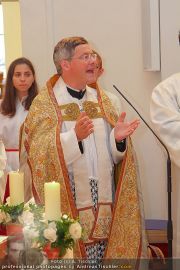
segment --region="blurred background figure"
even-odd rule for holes
[[[25,247],[25,245],[24,240],[22,236],[9,236],[7,242],[7,255],[1,260],[0,265],[1,269],[9,269],[10,265],[14,266],[19,264],[19,258],[20,252],[24,251]]]
[[[180,171],[180,72],[172,75],[163,81],[154,88],[152,94],[150,108],[151,120],[157,135],[158,135],[167,147],[172,161],[172,208],[173,230],[173,256],[180,259],[180,214],[179,210],[180,202],[180,183],[179,179]]]
[[[97,56],[96,60],[95,61],[95,65],[93,73],[93,75],[90,79],[89,77],[88,85],[93,88],[96,88],[96,84],[99,77],[103,74],[104,70],[103,66],[102,65],[102,60],[101,56],[97,52],[93,50],[93,54],[94,52]]]
[[[4,145],[6,152],[7,158],[7,162],[6,167],[4,172],[4,176],[0,183],[0,196],[2,201],[5,202],[5,198],[9,196],[9,184],[7,178],[8,172],[20,169],[19,168],[19,133],[20,127],[23,122],[24,121],[32,102],[38,92],[34,68],[31,61],[23,57],[15,60],[10,64],[9,69],[7,75],[5,87],[5,92],[2,101],[0,105],[0,140]]]
[[[48,260],[46,256],[43,253],[43,252],[38,249],[34,248],[30,248],[28,249],[22,250],[19,254],[19,260],[18,264],[26,266],[24,269],[28,270],[29,269],[33,269],[31,268],[37,267],[37,269],[43,269],[43,264],[44,266],[48,264]],[[27,268],[27,266],[28,266],[30,267]]]

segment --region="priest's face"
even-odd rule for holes
[[[71,87],[76,89],[81,90],[85,88],[87,83],[91,78],[93,75],[96,58],[96,55],[93,53],[91,48],[89,44],[84,44],[77,46],[75,49],[74,54],[70,60],[69,60],[65,69],[66,69],[63,75],[66,74],[65,77],[65,82]]]

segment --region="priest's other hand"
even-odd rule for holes
[[[94,126],[92,120],[89,118],[85,112],[81,112],[81,113],[77,120],[76,121],[75,127],[75,131],[78,141],[80,141],[86,138],[92,133],[93,133],[94,129],[93,130]]]
[[[128,122],[123,121],[125,120],[126,113],[124,112],[122,112],[114,128],[114,136],[116,141],[119,142],[124,139],[133,134],[133,133],[139,125],[140,124],[140,120],[136,119],[132,121]]]

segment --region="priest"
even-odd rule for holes
[[[44,183],[50,181],[58,181],[61,185],[61,208],[63,213],[69,213],[74,218],[79,216],[80,222],[84,229],[84,239],[77,243],[74,254],[76,258],[100,259],[105,258],[138,258],[144,256],[143,243],[143,231],[140,201],[137,180],[137,171],[131,143],[129,138],[139,125],[139,120],[125,121],[125,112],[121,112],[120,117],[113,104],[116,103],[116,108],[121,109],[117,105],[117,100],[98,88],[92,88],[86,85],[93,77],[97,57],[87,40],[82,37],[63,38],[55,47],[53,56],[57,74],[50,78],[46,85],[34,101],[21,131],[21,145],[20,164],[25,173],[26,191],[26,200],[33,195],[38,203],[44,203]]]

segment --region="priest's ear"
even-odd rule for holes
[[[97,75],[98,79],[104,72],[104,68],[100,67],[98,71]]]
[[[62,70],[67,71],[70,69],[70,63],[67,59],[63,59],[60,61],[60,65],[62,69]]]

